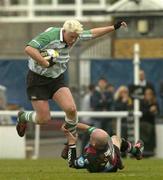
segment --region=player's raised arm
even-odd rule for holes
[[[30,46],[26,46],[25,51],[26,54],[30,56],[30,57],[36,61],[37,61],[37,63],[41,65],[41,66],[46,68],[47,67],[49,66],[49,62],[44,59],[41,55],[38,49],[34,48]]]
[[[120,28],[121,26],[126,27],[127,27],[127,24],[123,21],[119,21],[113,25],[109,26],[95,28],[91,29],[91,31],[93,38],[95,38],[100,37],[104,35]]]

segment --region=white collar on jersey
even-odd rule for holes
[[[61,28],[60,31],[60,41],[63,42],[63,28]]]

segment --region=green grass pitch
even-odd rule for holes
[[[85,180],[90,179],[94,180],[98,179],[99,180],[135,180],[163,180],[163,160],[155,159],[146,159],[139,161],[138,161],[134,159],[130,159],[124,160],[125,165],[125,169],[117,172],[118,173],[89,173],[85,170],[79,170],[68,168],[67,163],[67,162],[58,158],[59,159],[50,159],[28,160],[0,160],[0,180]]]

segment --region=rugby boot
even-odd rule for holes
[[[24,116],[22,115],[26,112],[22,111],[19,111],[18,113],[17,120],[16,129],[19,136],[22,137],[26,134],[25,133],[27,126],[27,121],[26,121]]]

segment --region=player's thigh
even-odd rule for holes
[[[31,101],[33,107],[36,112],[37,116],[38,119],[42,121],[48,121],[50,118],[50,111],[49,104],[47,100],[35,100]]]
[[[76,109],[76,106],[72,95],[70,90],[68,89],[70,88],[64,87],[61,88],[55,92],[53,96],[53,100],[57,102],[57,103],[63,111],[67,112],[74,111],[75,113]]]

